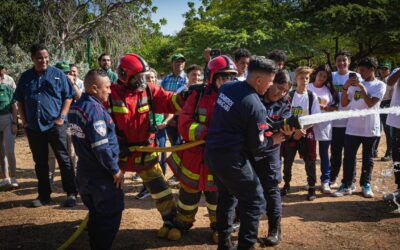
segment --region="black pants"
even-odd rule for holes
[[[35,161],[35,170],[38,181],[38,187],[39,199],[50,199],[51,190],[49,178],[48,151],[48,143],[50,144],[53,150],[60,168],[63,189],[68,195],[77,193],[77,192],[74,180],[75,174],[71,159],[67,149],[67,136],[66,132],[67,124],[60,126],[56,125],[47,131],[40,132],[27,128],[26,132],[30,148],[32,152],[34,163]]]
[[[124,207],[124,195],[122,189],[116,188],[111,175],[109,179],[90,179],[86,177],[77,176],[77,184],[82,201],[89,210],[88,230],[91,249],[111,249],[114,240],[116,235],[119,230],[122,214]]]
[[[360,185],[364,185],[370,183],[373,167],[373,156],[374,146],[378,137],[366,137],[349,135],[345,135],[345,142],[343,164],[343,171],[344,173],[342,182],[346,187],[350,187],[353,182],[355,178],[356,170],[356,157],[359,146],[362,144],[362,171],[360,179]]]
[[[346,128],[344,127],[333,127],[332,130],[331,152],[331,157],[330,159],[331,167],[330,182],[333,183],[335,182],[339,175],[342,163],[342,154],[344,146],[344,140]]]
[[[400,189],[400,165],[398,162],[400,162],[400,128],[398,128],[392,127],[392,133],[393,131],[392,138],[392,156],[393,162],[397,162],[398,164],[395,167],[395,174],[394,172],[395,178],[395,182],[398,186],[398,189]]]
[[[283,171],[284,175],[283,178],[286,184],[291,182],[292,176],[292,168],[295,157],[297,151],[303,155],[303,159],[305,163],[305,169],[307,177],[307,182],[310,187],[314,187],[316,182],[316,161],[310,157],[310,154],[307,143],[306,138],[303,138],[295,142],[291,141],[287,141],[285,146],[284,157],[284,164]],[[292,146],[289,144],[293,144],[296,143],[296,146]]]
[[[282,211],[281,198],[280,191],[278,186],[282,179],[281,170],[280,152],[279,147],[272,151],[271,151],[260,160],[252,159],[251,164],[253,165],[264,191],[264,197],[266,201],[266,213],[268,218],[268,222],[270,226],[276,226],[279,222],[281,218]]]
[[[217,184],[218,190],[217,223],[217,230],[220,235],[231,234],[234,215],[234,209],[238,202],[240,216],[240,225],[238,249],[250,249],[257,241],[259,221],[262,214],[265,208],[265,201],[263,197],[263,189],[257,176],[247,157],[244,153],[235,153],[220,151],[208,150],[206,146],[205,155],[205,160],[214,176],[215,183]]]

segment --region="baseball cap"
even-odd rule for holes
[[[176,53],[178,54],[174,54],[171,58],[172,63],[173,62],[179,60],[180,59],[184,59],[182,60],[186,61],[185,57],[180,53]]]
[[[391,70],[391,63],[388,61],[383,61],[379,66],[379,68],[389,68],[387,69]]]
[[[61,62],[57,62],[55,66],[57,68],[61,70],[65,73],[66,73],[70,72],[70,67],[69,63],[68,63],[64,61],[59,61]]]

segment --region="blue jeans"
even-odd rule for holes
[[[161,129],[160,131],[159,129],[156,135],[156,138],[158,142],[158,146],[161,147],[165,147],[166,145],[166,131],[165,129]],[[161,158],[160,163],[164,176],[166,172],[166,162],[165,164],[166,157],[166,153],[161,153]]]
[[[329,157],[329,147],[331,143],[331,141],[319,141],[319,150],[321,169],[321,182],[322,184],[327,183],[329,183],[330,180],[331,168]]]
[[[343,168],[344,174],[342,182],[346,187],[350,187],[356,175],[356,155],[359,147],[362,143],[362,171],[360,179],[360,185],[362,186],[371,182],[371,176],[373,168],[373,158],[374,146],[376,142],[378,137],[365,137],[349,135],[346,134],[345,137],[344,149]]]
[[[222,150],[208,150],[206,146],[205,153],[205,162],[209,167],[214,176],[214,180],[218,188],[217,225],[217,230],[220,235],[226,235],[231,233],[234,215],[234,209],[239,203],[239,211],[240,225],[238,249],[250,249],[257,241],[259,221],[261,216],[265,210],[265,201],[263,195],[263,190],[258,177],[244,152],[229,152]]]

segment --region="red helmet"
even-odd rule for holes
[[[215,75],[219,73],[225,73],[232,74],[236,75],[238,73],[236,65],[234,63],[231,58],[225,55],[224,55],[213,58],[207,65],[206,73],[207,77],[207,80],[208,84],[212,84],[214,80]]]
[[[126,84],[128,83],[131,78],[132,77],[140,73],[144,73],[148,71],[149,67],[146,61],[140,56],[136,54],[126,54],[125,56],[120,59],[120,63],[118,69],[118,76],[120,81]]]

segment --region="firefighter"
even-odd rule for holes
[[[158,162],[158,153],[143,153],[135,151],[135,146],[144,146],[157,147],[155,137],[156,129],[156,125],[154,113],[175,113],[181,109],[183,103],[179,97],[174,93],[165,91],[158,86],[154,84],[146,82],[146,74],[149,69],[148,65],[144,59],[136,54],[127,54],[120,59],[120,63],[118,69],[118,84],[112,86],[108,106],[117,128],[117,135],[121,153],[120,152],[119,166],[125,171],[130,171],[137,172],[142,179],[146,188],[150,191],[152,198],[156,201],[156,206],[162,217],[164,223],[158,232],[158,236],[162,238],[166,238],[176,215],[176,204],[169,186]]]
[[[188,231],[193,225],[202,193],[204,193],[210,221],[210,226],[213,231],[213,241],[217,243],[216,218],[217,196],[217,189],[213,177],[204,161],[204,146],[200,145],[183,151],[179,151],[171,154],[167,161],[175,175],[179,180],[181,184],[177,205],[178,213],[175,222],[175,227],[169,231],[168,238],[171,240],[177,240],[181,239],[182,233]],[[228,56],[223,55],[212,59],[208,64],[206,70],[207,84],[195,85],[190,88],[188,96],[180,115],[178,126],[179,132],[185,141],[196,141],[205,139],[212,116],[219,88],[226,82],[233,79],[237,74],[236,66]]]

